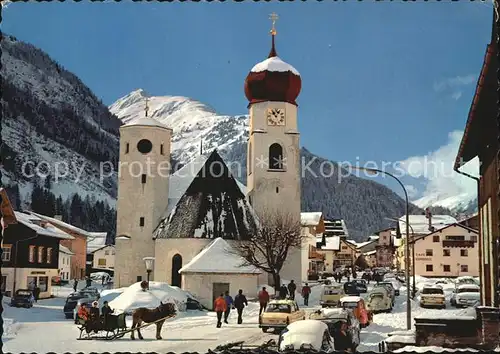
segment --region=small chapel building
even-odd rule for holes
[[[245,82],[245,94],[247,98],[250,118],[247,158],[247,185],[245,186],[232,175],[228,167],[216,150],[199,156],[175,173],[135,175],[125,168],[120,173],[118,189],[115,276],[115,287],[124,287],[143,279],[145,272],[144,258],[154,256],[155,262],[152,279],[165,282],[188,290],[208,305],[212,303],[214,294],[227,290],[234,295],[240,287],[249,295],[256,293],[258,285],[270,284],[269,276],[250,267],[238,265],[234,254],[221,256],[221,249],[231,248],[231,244],[248,240],[256,234],[259,214],[268,211],[285,212],[301,220],[301,190],[299,133],[296,101],[301,90],[301,78],[298,71],[278,57],[275,47],[276,30],[273,25],[271,50],[267,59],[255,65],[247,76]],[[146,115],[136,119],[120,128],[120,166],[127,166],[149,162],[154,166],[169,165],[173,131],[155,118],[155,111],[150,118],[146,109]],[[291,251],[281,272],[281,278],[299,283],[306,281],[309,267],[309,245],[305,243],[303,248]]]

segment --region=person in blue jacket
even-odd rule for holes
[[[228,324],[228,320],[227,322],[232,306],[233,308],[234,302],[233,298],[229,295],[229,291],[227,291],[226,290],[224,299],[225,299],[227,307],[226,306],[226,310],[224,314],[224,323]]]

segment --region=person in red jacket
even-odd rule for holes
[[[308,283],[304,283],[306,284],[302,287],[302,295],[304,299],[304,305],[307,306],[308,306],[309,298],[311,292],[311,288],[308,285]]]
[[[267,306],[268,303],[270,298],[269,293],[266,291],[266,287],[262,287],[264,288],[258,293],[258,297],[260,305],[259,316],[260,316]]]
[[[217,328],[220,328],[222,324],[222,319],[223,313],[227,310],[227,306],[226,302],[224,298],[224,294],[222,294],[215,300],[214,305],[214,309],[217,315]]]

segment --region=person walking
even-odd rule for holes
[[[262,287],[264,288],[258,293],[258,297],[260,305],[259,316],[260,316],[267,306],[268,303],[270,298],[269,294],[266,289],[266,287]]]
[[[286,299],[287,294],[288,296],[288,291],[287,287],[283,284],[279,289],[279,299]]]
[[[229,291],[226,291],[225,293],[225,297],[224,297],[226,304],[226,310],[224,313],[224,323],[228,324],[228,321],[227,321],[230,314],[231,309],[234,303],[234,302],[233,298],[229,295]]]
[[[295,300],[295,292],[297,287],[293,280],[292,279],[288,285],[289,296],[291,300]]]
[[[74,292],[75,292],[77,291],[78,281],[75,277],[73,283],[73,285]]]
[[[227,308],[227,305],[224,298],[224,294],[223,293],[215,300],[214,305],[214,309],[216,313],[217,317],[217,323],[216,327],[221,329],[222,323],[222,317]]]
[[[234,301],[234,307],[236,308],[238,315],[238,319],[237,323],[242,325],[242,313],[245,306],[248,306],[248,302],[245,295],[243,294],[243,290],[239,288],[238,294],[235,296]]]
[[[41,291],[39,287],[38,286],[35,286],[34,290],[33,288],[33,294],[35,302],[37,303]]]
[[[305,283],[305,286],[302,287],[302,294],[304,301],[304,306],[308,306],[310,293],[311,293],[311,289],[308,285],[308,283]]]
[[[104,301],[103,305],[101,309],[101,313],[103,317],[105,329],[107,326],[109,319],[110,315],[115,311],[109,307],[108,301]]]

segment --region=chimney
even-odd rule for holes
[[[54,215],[54,219],[61,221],[62,221],[62,215]]]
[[[428,229],[431,233],[432,232],[434,231],[434,227],[432,225],[432,214],[429,208],[426,208],[425,211],[425,215],[428,220]]]

